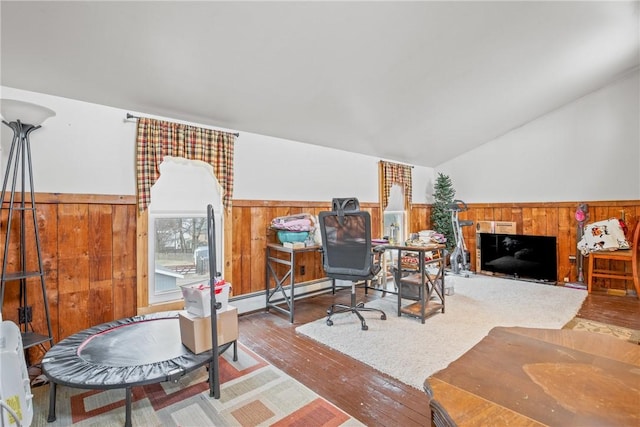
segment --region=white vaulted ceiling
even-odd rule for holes
[[[213,126],[271,136],[340,149],[423,166],[436,166],[610,83],[640,65],[639,2],[608,1],[526,2],[496,1],[339,2],[155,1],[129,2],[72,1],[18,2],[1,0],[1,85]]]

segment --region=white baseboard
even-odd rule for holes
[[[262,291],[229,298],[229,304],[237,308],[239,314],[262,310],[266,310],[266,291]],[[306,298],[331,289],[332,287],[332,283],[330,279],[319,279],[321,280],[300,284],[296,284],[295,289],[295,294],[300,296],[300,298]],[[290,294],[290,286],[285,286],[284,289],[285,293],[289,298]],[[336,281],[336,287],[341,286],[341,284]]]

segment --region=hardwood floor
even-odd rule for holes
[[[257,312],[241,315],[239,321],[239,342],[251,349],[274,365],[368,426],[401,426],[405,427],[430,425],[430,414],[427,397],[424,392],[377,371],[367,365],[294,332],[296,327],[325,316],[327,307],[336,301],[348,303],[350,296],[348,288],[333,294],[327,293],[295,302],[295,323],[291,324],[285,316],[276,312]],[[578,317],[640,330],[640,300],[636,298],[593,294],[587,297],[579,313]],[[359,289],[358,301],[367,301],[378,297],[376,292],[369,291],[367,296]],[[354,328],[359,327],[358,322],[354,318]]]

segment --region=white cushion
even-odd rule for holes
[[[611,219],[596,222],[585,225],[583,230],[584,234],[577,246],[580,251],[585,255],[591,252],[598,251],[612,251],[620,249],[629,249],[630,245],[626,239],[618,218],[609,218]]]

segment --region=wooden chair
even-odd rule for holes
[[[593,284],[594,278],[604,278],[628,281],[632,281],[634,285],[637,297],[640,298],[640,280],[638,263],[639,259],[640,220],[636,222],[632,236],[630,249],[626,250],[606,251],[590,253],[588,257],[588,292],[591,292]],[[606,261],[621,261],[625,263],[624,268],[619,270],[612,270],[608,268],[600,268],[595,264],[598,260],[603,262]],[[631,264],[630,269],[626,266],[627,262]]]

